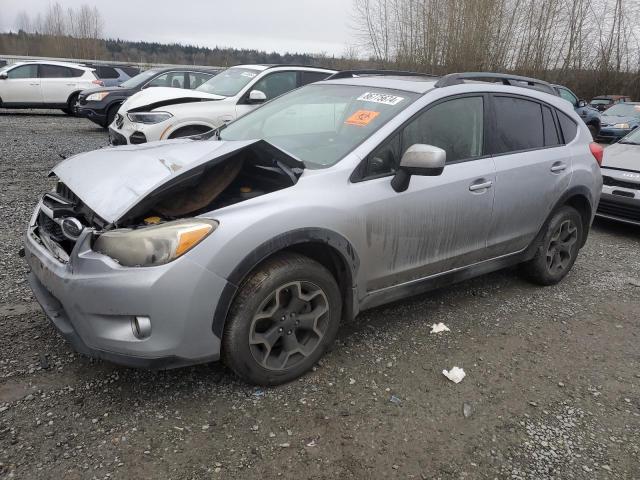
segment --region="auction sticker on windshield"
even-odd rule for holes
[[[358,97],[357,100],[394,106],[405,99],[402,97],[386,94],[379,93],[367,92]]]
[[[365,126],[372,122],[380,113],[376,111],[362,110],[358,110],[345,121],[345,124],[359,126]]]

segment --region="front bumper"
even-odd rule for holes
[[[614,180],[607,182],[611,185],[603,185],[601,197],[596,215],[602,218],[606,218],[636,225],[640,225],[640,183],[637,187],[620,176],[620,172],[611,172],[606,175],[615,175],[619,178],[609,177]]]
[[[601,127],[596,140],[609,141],[616,141],[622,138],[628,134],[633,130],[631,129],[619,129],[608,127]]]
[[[25,258],[30,268],[29,281],[35,296],[49,319],[76,350],[84,354],[127,366],[151,368],[171,368],[218,360],[220,356],[220,340],[212,331],[212,323],[218,300],[227,284],[225,280],[190,260],[186,255],[164,266],[141,268],[124,268],[106,256],[93,252],[90,247],[92,233],[86,229],[73,249],[67,264],[54,257],[39,239],[34,216],[25,238]],[[132,322],[137,315],[151,318],[151,334],[143,339],[136,337]]]
[[[129,120],[126,115],[118,114],[115,121],[109,127],[109,140],[112,145],[139,144],[160,140],[162,135],[171,125],[166,122],[162,122],[155,124],[150,124],[134,123]]]
[[[104,126],[107,120],[105,111],[104,110],[92,108],[78,104],[77,105],[77,112],[78,116],[86,118],[90,120],[99,125]]]

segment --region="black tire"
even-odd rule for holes
[[[171,133],[168,138],[169,139],[183,138],[195,135],[199,135],[211,131],[211,128],[205,126],[199,125],[189,126],[183,127]]]
[[[582,217],[577,210],[569,206],[563,206],[555,212],[547,223],[543,234],[539,239],[535,251],[535,255],[533,259],[521,265],[521,271],[528,280],[539,285],[548,286],[558,284],[569,272],[574,264],[583,241],[584,229]]]
[[[70,96],[67,103],[67,108],[61,110],[69,116],[78,116],[77,113],[77,109],[76,104],[78,97],[78,93],[75,93]]]
[[[296,254],[280,254],[264,262],[243,282],[229,312],[222,339],[222,357],[225,364],[241,378],[250,383],[260,385],[276,385],[288,382],[302,375],[313,367],[333,342],[339,328],[342,308],[342,300],[338,286],[331,273],[323,266],[307,257]],[[314,296],[310,303],[302,308],[300,297]],[[271,347],[258,339],[272,338]],[[300,351],[289,352],[292,341]],[[294,309],[300,305],[300,311],[297,315]],[[301,322],[308,323],[306,327],[297,324]],[[314,326],[309,328],[310,321]]]
[[[106,117],[106,121],[105,125],[102,126],[106,129],[107,129],[109,125],[113,122],[118,111],[121,105],[122,104],[117,104],[110,106],[107,111]]]
[[[600,129],[595,125],[593,124],[588,124],[587,126],[594,140],[598,137]]]

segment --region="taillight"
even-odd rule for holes
[[[603,165],[602,164],[604,152],[604,148],[600,145],[594,142],[595,143],[591,143],[589,147],[591,152],[599,166]]]
[[[104,82],[101,80],[99,80],[95,79],[97,80],[92,80],[92,83],[100,86],[104,86]]]

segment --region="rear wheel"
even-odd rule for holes
[[[342,304],[340,292],[335,280],[328,270],[313,260],[297,254],[278,255],[261,265],[243,284],[231,308],[222,339],[223,359],[226,365],[245,381],[262,385],[277,385],[293,380],[312,368],[333,341],[339,328]]]
[[[530,281],[545,286],[557,284],[568,274],[576,260],[583,239],[584,229],[581,216],[573,207],[564,206],[555,213],[547,224],[545,233],[539,241],[534,258],[522,265],[521,271]]]

